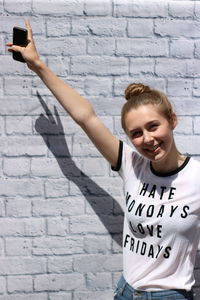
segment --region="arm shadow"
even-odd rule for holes
[[[35,127],[36,131],[41,135],[45,143],[56,159],[61,170],[63,174],[66,178],[74,183],[80,190],[82,194],[88,202],[99,218],[112,238],[118,245],[122,246],[123,217],[123,211],[121,207],[115,199],[97,184],[92,180],[83,172],[78,168],[72,159],[69,151],[61,121],[56,108],[54,105],[54,116],[49,109],[39,93],[37,91],[37,96],[44,110],[45,114],[41,114],[39,118],[36,120]]]

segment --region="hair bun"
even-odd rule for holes
[[[129,85],[126,89],[124,93],[125,95],[125,99],[128,101],[133,97],[140,94],[147,93],[151,91],[150,87],[142,84],[140,83],[133,83]]]

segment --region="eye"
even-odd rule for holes
[[[131,134],[131,138],[136,138],[141,136],[142,135],[142,131],[135,131],[131,132],[130,136]]]
[[[157,129],[159,125],[158,123],[152,123],[149,127],[151,131],[152,129],[152,131]]]

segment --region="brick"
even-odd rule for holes
[[[0,52],[1,54],[5,54],[5,48],[4,44],[5,46],[4,36],[3,35],[1,36],[0,34],[0,44],[1,42],[0,48]],[[1,88],[1,84],[0,86]]]
[[[194,12],[195,17],[200,18],[200,3],[196,1],[195,4],[195,14]]]
[[[59,180],[54,179],[56,180],[47,180],[45,183],[45,192],[47,197],[50,198],[54,198],[63,197],[67,195],[68,194],[68,190],[69,188],[67,180],[61,180],[57,179]]]
[[[169,1],[169,15],[170,15],[175,18],[182,18],[193,17],[194,15],[194,2],[190,1]]]
[[[199,72],[198,72],[200,65],[200,60],[196,59],[192,59],[194,60],[188,60],[187,63],[187,69],[186,76],[189,77],[193,77],[191,78],[198,77],[199,77]]]
[[[73,261],[72,257],[57,257],[51,258],[52,257],[48,258],[48,272],[51,273],[68,273],[73,271],[72,266]]]
[[[1,199],[0,202],[0,216],[2,217],[6,215],[5,210],[5,203],[3,199]],[[0,241],[0,247],[1,245],[1,239]]]
[[[28,292],[32,292],[33,290],[33,283],[32,276],[8,276],[7,280],[8,292],[11,293],[23,292],[27,293]]]
[[[118,255],[105,255],[98,254],[94,255],[83,255],[74,257],[74,270],[81,273],[86,273],[91,272],[95,273],[96,272],[115,271],[120,271],[122,267],[121,265],[122,261],[122,256],[117,254]]]
[[[170,45],[170,55],[171,57],[180,58],[193,58],[194,54],[194,41],[187,40],[181,39],[177,39],[179,40],[171,40]]]
[[[5,294],[6,290],[6,280],[2,275],[0,278],[0,294]]]
[[[112,14],[112,1],[108,0],[104,0],[100,2],[96,1],[94,2],[90,0],[91,1],[85,1],[84,14],[87,16],[108,16]]]
[[[113,207],[114,199],[108,195],[107,196],[105,191],[105,195],[97,196],[99,195],[93,196],[91,196],[87,195],[86,212],[88,214],[94,214],[95,211],[99,216],[104,215],[108,215],[113,214]],[[109,219],[109,217],[107,220],[108,223]]]
[[[6,202],[6,206],[7,216],[12,217],[31,217],[31,200],[29,199],[7,199]]]
[[[175,107],[175,110],[179,116],[185,116],[187,112],[187,116],[196,116],[196,112],[200,110],[200,105],[197,97],[195,101],[195,98],[191,99],[186,98],[186,100],[183,96],[180,100],[180,97],[176,98],[177,97],[173,98],[171,96],[171,100]]]
[[[5,132],[5,122],[3,117],[0,117],[0,135],[4,134]]]
[[[47,25],[47,37],[60,37],[70,35],[71,27],[71,22],[70,18],[60,18],[59,16],[59,19],[55,20],[55,18],[48,18],[46,23]]]
[[[194,133],[196,134],[200,134],[200,117],[194,117]]]
[[[195,42],[195,58],[199,59],[200,57],[200,42],[196,41],[198,42]]]
[[[176,133],[179,134],[193,134],[193,121],[191,117],[187,117],[181,116],[183,117],[178,117],[178,124],[176,128],[175,129],[175,135]]]
[[[194,79],[193,94],[194,97],[199,97],[200,95],[200,81],[197,77],[197,79]]]
[[[6,155],[7,156],[42,156],[46,154],[47,152],[46,145],[44,145],[42,139],[41,141],[41,137],[33,137],[35,136],[30,137],[26,137],[26,139],[21,136],[20,137],[14,136],[10,136],[9,138],[5,137],[0,138],[1,141],[0,152]],[[33,146],[34,143],[34,148]]]
[[[53,70],[54,74],[55,72],[57,76],[62,76],[67,77],[65,76],[69,75],[70,69],[70,59],[67,57],[51,57],[47,62],[48,67]],[[50,94],[51,94],[47,89],[47,95]],[[36,83],[36,90],[38,86]],[[44,88],[45,90],[45,87]]]
[[[86,277],[86,285],[89,290],[105,290],[110,288],[111,290],[112,286],[112,277],[111,273],[102,272],[100,273],[88,273]]]
[[[87,215],[83,216],[74,216],[70,218],[71,222],[70,223],[70,232],[73,233],[77,233],[82,234],[87,232],[88,233],[92,233],[105,234],[106,232],[106,230],[99,219],[99,217],[94,215]]]
[[[157,76],[168,77],[185,77],[187,73],[187,65],[185,61],[184,60],[168,59],[162,59],[162,62],[161,59],[157,59],[156,61],[155,68],[155,73]]]
[[[4,12],[3,11],[3,0],[0,0],[0,13]]]
[[[1,15],[0,22],[0,31],[1,33],[5,33],[12,34],[13,25],[14,26],[23,27],[24,29],[24,21],[22,17],[17,15],[15,16],[9,17],[5,15]],[[7,2],[6,5],[9,5],[10,1],[9,0],[5,1]],[[2,69],[1,70],[2,72]]]
[[[91,300],[96,299],[100,300],[111,299],[113,298],[113,290],[107,290],[109,291],[105,290],[106,291],[102,290],[103,291],[98,291],[76,292],[74,294],[74,300],[80,300],[84,299]]]
[[[72,150],[73,157],[89,157],[87,156],[94,157],[100,157],[100,153],[98,151],[91,142],[85,142],[81,140],[80,141],[80,137],[76,136],[76,137],[72,146],[73,147]]]
[[[155,23],[155,33],[160,36],[163,37],[168,37],[166,36],[172,37],[176,37],[181,38],[179,37],[193,38],[197,38],[199,37],[200,23],[196,21],[186,20],[165,19],[161,20],[156,20]]]
[[[194,136],[187,135],[183,136],[176,136],[177,145],[181,152],[188,153],[191,155],[198,155],[198,151],[200,144],[200,137],[198,135]]]
[[[54,158],[33,158],[31,161],[31,173],[33,176],[40,177],[59,178],[63,177],[62,176],[62,173],[60,169],[56,159]]]
[[[112,83],[113,85],[112,79],[108,78],[98,77],[93,77],[87,76],[87,79],[85,79],[85,92],[87,95],[94,96],[98,96],[100,95],[105,96],[112,95]]]
[[[112,38],[90,38],[88,41],[88,54],[95,55],[113,55],[115,52],[115,40]]]
[[[48,15],[56,15],[54,16],[60,15],[64,15],[68,16],[75,15],[79,16],[83,15],[83,4],[84,4],[82,0],[72,0],[65,2],[67,1],[59,1],[59,5],[55,5],[55,3],[50,0],[46,0],[45,2],[38,0],[34,0],[32,5],[32,9],[35,14]]]
[[[28,293],[24,294],[20,294],[6,295],[0,296],[0,300],[49,300],[48,295],[45,293],[37,293],[31,294]]]
[[[137,38],[139,39],[131,38],[122,38],[115,41],[117,42],[116,51],[117,55],[126,56],[142,57],[144,56],[151,57],[168,56],[168,44],[166,40],[148,39],[143,39]]]
[[[4,174],[7,176],[28,176],[30,173],[30,160],[27,158],[4,158]]]
[[[67,196],[63,199],[47,200],[33,200],[33,215],[36,216],[56,216],[60,215],[65,216],[76,215],[83,214],[85,208],[84,199],[79,197],[80,198],[68,197]]]
[[[72,70],[72,74],[79,75],[86,75],[84,74],[93,75],[122,75],[127,74],[128,70],[128,62],[126,58],[121,57],[117,58],[118,57],[100,56],[81,56],[77,57],[73,57],[72,60],[72,64],[71,66]]]
[[[32,118],[29,116],[8,116],[5,118],[6,122],[6,133],[9,135],[20,135],[18,134],[25,135],[30,135],[33,133],[33,129]]]
[[[103,18],[88,18],[80,20],[80,18],[74,19],[72,21],[72,34],[75,35],[88,35],[88,34],[97,36],[106,37],[122,37],[126,35],[126,30],[127,24],[126,20],[122,19],[111,18],[107,17],[105,18],[101,17]]]
[[[178,96],[191,97],[192,95],[192,87],[193,83],[192,80],[182,79],[169,79],[167,85],[167,94],[170,96]]]
[[[1,75],[19,75],[23,74],[26,67],[25,64],[23,64],[13,60],[12,58],[12,54],[9,53],[5,55],[1,55],[0,58],[1,71]],[[8,67],[9,64],[9,69]]]
[[[16,238],[10,237],[5,239],[5,250],[6,256],[30,256],[32,251],[32,240],[29,238],[22,238],[20,237]]]
[[[19,274],[24,275],[28,275],[32,274],[33,275],[42,273],[46,272],[46,263],[44,259],[40,258],[18,258],[14,257],[16,258],[1,258],[0,261],[0,274],[3,275],[17,275]]]
[[[83,160],[82,162],[82,166],[81,168],[84,173],[88,176],[103,176],[107,174],[108,172],[108,165],[107,161],[103,158],[87,158],[87,160]]]
[[[135,76],[151,75],[152,77],[154,74],[154,63],[155,65],[154,59],[150,58],[142,58],[144,59],[138,58],[131,58],[130,61],[130,75]]]
[[[153,20],[148,20],[147,18],[144,22],[144,19],[132,19],[128,20],[128,37],[135,37],[133,38],[142,37],[151,37],[153,34],[153,29],[154,23],[153,25]]]
[[[27,97],[20,97],[20,101],[19,102],[19,97],[16,95],[12,96],[0,97],[1,109],[0,115],[2,116],[6,115],[13,116],[21,116],[21,119],[23,119],[22,115],[23,116],[32,115],[37,115],[41,113],[41,106],[39,102],[40,101],[36,101],[35,97],[30,97],[28,100],[28,106],[27,103]],[[3,102],[3,106],[2,104]]]
[[[49,237],[35,238],[33,242],[33,254],[36,255],[41,255],[39,256],[48,255],[50,256],[55,255],[65,255],[78,254],[83,253],[83,240],[81,237],[77,237],[68,235],[66,240],[66,237]]]
[[[72,273],[74,274],[57,274],[39,275],[35,277],[34,282],[34,287],[35,291],[54,291],[62,291],[79,290],[83,288],[84,284],[84,279],[83,275],[76,273]]]
[[[114,6],[115,10],[114,11],[114,15],[117,17],[143,17],[148,18],[153,17],[151,18],[162,17],[166,17],[168,14],[168,9],[167,2],[165,1],[157,1],[145,2],[141,0],[134,2],[131,0],[124,0],[123,2],[120,0],[115,0],[114,2]]]
[[[98,237],[95,235],[87,235],[84,239],[84,248],[86,252],[86,253],[91,254],[101,253],[102,254],[108,254],[111,250],[111,240],[110,236],[98,236]]]
[[[47,221],[47,232],[49,236],[66,236],[67,233],[69,233],[69,218],[62,218],[64,217],[58,218],[52,218]]]
[[[59,292],[57,293],[50,293],[49,296],[49,300],[72,300],[72,295],[69,293]]]
[[[38,45],[38,52],[42,55],[52,55],[56,56],[65,55],[81,55],[85,53],[86,53],[86,42],[84,39],[75,37],[68,37],[62,38],[58,37],[52,38],[52,37],[47,39],[41,38],[38,37],[37,41]]]
[[[11,180],[6,179],[8,178],[2,179],[1,177],[0,184],[0,195],[3,196],[28,196],[30,197],[35,196],[39,196],[43,195],[43,186],[41,182],[37,180],[29,180],[29,181],[21,179]]]
[[[25,219],[5,218],[0,220],[1,226],[0,232],[0,236],[33,236],[39,236],[43,234],[44,232],[44,224],[43,220]]]
[[[14,13],[14,14],[18,13],[22,14],[26,13],[27,14],[31,13],[31,7],[32,1],[30,0],[22,1],[24,0],[17,0],[17,4],[16,6],[16,1],[10,0],[11,1],[7,1],[9,0],[5,1],[4,6],[5,11],[10,13]]]

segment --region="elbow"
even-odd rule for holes
[[[85,128],[86,128],[89,121],[90,120],[94,117],[96,117],[96,115],[92,107],[86,111],[82,111],[82,113],[75,118],[74,119],[77,124],[84,129]]]

